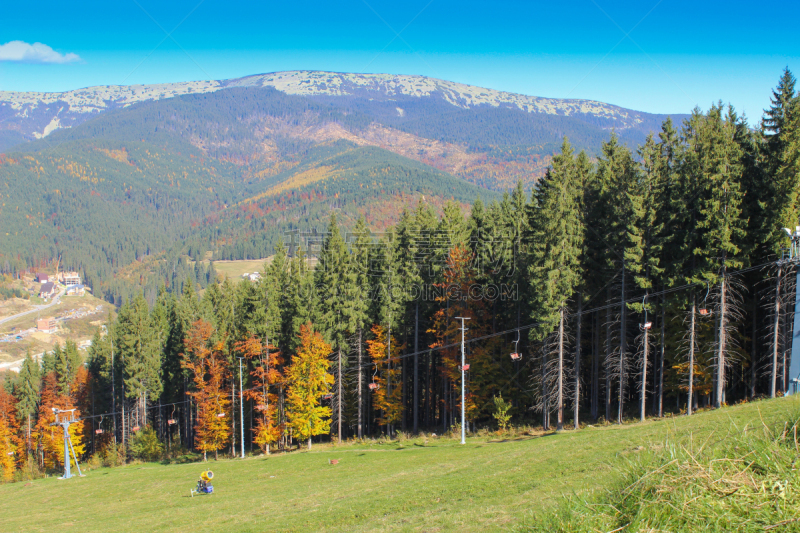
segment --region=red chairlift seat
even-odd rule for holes
[[[332,399],[333,395],[329,393],[330,394],[325,394],[323,397],[324,400],[328,400]]]
[[[511,352],[510,356],[513,361],[517,361],[521,360],[521,354],[516,352],[512,353]]]
[[[132,429],[132,431],[137,432],[141,429],[140,428],[139,426],[133,426]]]
[[[168,419],[168,425],[173,425],[177,423],[175,419]]]
[[[378,384],[374,383],[370,383],[368,386],[370,390],[376,390],[379,388]]]
[[[95,432],[95,434],[99,435],[104,433],[104,430],[102,429],[96,429]]]
[[[224,413],[220,412],[222,413],[218,413],[215,415],[219,418],[226,416],[225,415],[225,413]]]
[[[699,308],[699,314],[703,316],[706,316],[710,314],[709,310],[705,308],[701,308],[700,310]]]
[[[12,450],[11,452],[7,452],[7,455],[12,456],[14,455],[14,453]]]
[[[652,325],[652,322],[646,322],[643,327],[646,331],[647,330],[651,329]]]
[[[267,408],[267,406],[263,404],[258,404],[256,407],[257,410],[262,411],[266,410]]]
[[[464,366],[463,364],[463,371],[469,371],[470,367],[470,365],[469,364],[465,364]]]

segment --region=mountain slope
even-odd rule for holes
[[[0,144],[0,150],[7,149],[15,143],[45,137],[57,129],[72,127],[107,111],[127,107],[137,103],[167,99],[189,94],[205,94],[238,87],[272,87],[285,94],[309,97],[370,100],[382,103],[401,100],[407,103],[413,100],[437,100],[454,109],[468,110],[480,108],[514,110],[528,115],[570,117],[588,125],[594,124],[606,129],[645,132],[662,121],[665,116],[648,114],[590,100],[543,98],[504,92],[420,76],[377,74],[355,74],[309,71],[291,71],[250,76],[233,80],[187,82],[166,84],[92,87],[60,93],[32,93],[0,91]],[[391,110],[403,117],[403,106],[396,110]]]

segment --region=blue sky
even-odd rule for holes
[[[800,2],[773,3],[764,8],[753,2],[718,2],[657,0],[638,2],[599,0],[552,2],[487,2],[436,0],[319,2],[315,1],[238,3],[209,0],[179,1],[127,0],[100,2],[78,0],[71,2],[6,3],[0,30],[0,45],[14,41],[47,45],[25,57],[18,47],[0,54],[0,90],[58,91],[90,86],[230,78],[259,73],[294,69],[419,74],[530,95],[594,99],[649,112],[687,112],[697,105],[704,109],[719,99],[729,102],[755,122],[759,118],[785,65],[800,74]]]

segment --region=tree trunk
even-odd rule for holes
[[[337,401],[338,407],[338,434],[337,432],[338,443],[341,443],[342,439],[342,420],[343,416],[342,405],[342,398],[343,394],[342,387],[342,351],[340,346],[338,353],[338,397]]]
[[[643,334],[644,338],[641,384],[640,399],[640,421],[644,422],[645,418],[646,402],[646,385],[649,344],[649,330],[646,321]],[[645,322],[647,319],[645,314],[645,316]]]
[[[756,341],[757,335],[757,317],[758,299],[754,293],[753,302],[752,324],[751,341],[751,350],[749,396],[752,400],[755,396],[756,382],[756,373],[757,345]]]
[[[599,414],[598,409],[599,396],[598,392],[599,382],[599,314],[595,312],[592,321],[592,356],[591,379],[591,419],[596,422]]]
[[[563,383],[564,361],[564,309],[562,305],[560,312],[558,338],[558,373],[557,396],[557,431],[563,430]]]
[[[778,375],[777,369],[778,365],[779,340],[780,334],[780,314],[781,308],[780,303],[780,287],[781,281],[782,265],[778,262],[778,269],[776,283],[774,309],[773,340],[770,387],[770,397],[775,399],[776,395]]]
[[[358,368],[357,383],[358,418],[358,438],[363,439],[363,400],[362,396],[363,384],[362,353],[362,330],[359,326],[357,333],[358,340],[357,353]]]
[[[720,286],[720,313],[719,338],[717,360],[717,377],[716,384],[715,407],[720,408],[724,400],[725,372],[726,343],[727,339],[726,329],[727,309],[727,304],[726,299],[727,295],[726,274],[726,270],[723,257],[723,267]]]
[[[663,417],[664,378],[664,374],[666,334],[665,330],[666,318],[666,298],[662,295],[661,316],[661,344],[659,358],[657,406],[656,416]]]
[[[693,294],[690,315],[690,327],[689,360],[688,398],[687,407],[687,415],[691,417],[693,405],[693,389],[694,367],[695,334],[696,330],[696,318],[695,313],[696,307],[695,298]]]
[[[606,350],[604,362],[605,378],[605,419],[607,423],[610,422],[611,412],[611,362],[610,358],[611,350],[611,308],[610,306],[606,308]]]
[[[419,410],[419,360],[418,356],[419,324],[419,304],[418,300],[415,304],[415,319],[414,344],[413,395],[412,407],[413,411],[413,433],[418,434]]]
[[[581,358],[581,336],[582,314],[582,292],[579,292],[578,299],[578,308],[576,330],[575,368],[574,397],[573,413],[574,429],[579,429],[580,386]]]
[[[617,423],[621,425],[623,420],[624,398],[625,359],[627,349],[626,342],[626,324],[625,283],[625,267],[623,261],[621,281],[621,305],[620,316],[621,320],[620,327],[620,338],[619,369],[619,383],[618,406]]]
[[[309,437],[307,443],[307,449],[310,450],[312,449],[312,441],[311,437]]]

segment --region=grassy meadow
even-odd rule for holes
[[[86,477],[63,481],[51,478],[0,485],[0,531],[50,531],[62,528],[77,531],[366,531],[485,531],[533,528],[569,498],[582,498],[601,493],[621,480],[638,455],[664,448],[666,443],[700,443],[712,448],[753,427],[789,419],[800,407],[800,396],[731,406],[720,410],[700,412],[691,417],[676,417],[618,426],[608,425],[541,435],[526,434],[504,437],[492,434],[470,438],[464,447],[450,437],[434,437],[314,446],[314,450],[188,464],[136,464],[115,468],[100,468],[86,472]],[[215,472],[214,495],[188,497],[202,470],[209,468]]]

